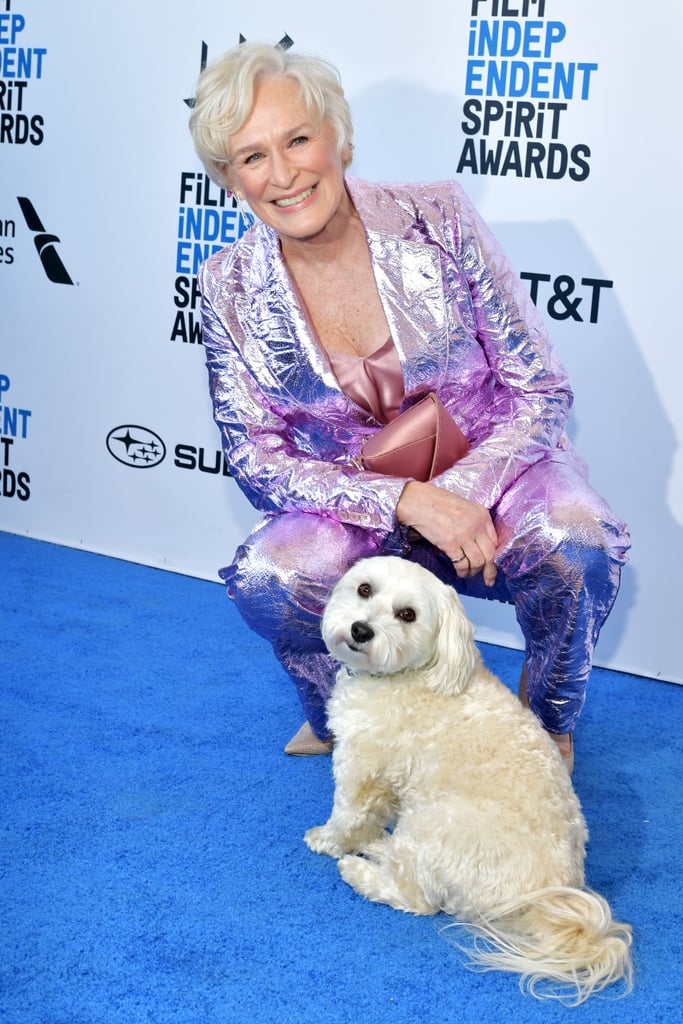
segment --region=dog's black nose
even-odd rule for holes
[[[362,644],[366,643],[372,639],[375,635],[373,630],[366,622],[360,621],[355,621],[351,627],[351,634],[354,641]]]

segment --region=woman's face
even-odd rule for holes
[[[324,237],[341,208],[348,202],[343,179],[343,163],[350,154],[338,151],[336,132],[327,121],[319,122],[309,113],[298,84],[288,77],[264,80],[256,88],[252,110],[242,128],[231,137],[228,174],[232,188],[245,199],[256,216],[274,229],[282,239],[304,240]]]

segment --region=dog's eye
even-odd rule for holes
[[[361,583],[358,588],[357,592],[360,597],[364,598],[368,598],[372,596],[372,589],[369,583]]]
[[[395,617],[399,619],[404,622],[411,623],[416,620],[416,615],[415,610],[409,607],[401,609],[395,613]]]

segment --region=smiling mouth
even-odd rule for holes
[[[315,185],[310,188],[302,192],[295,196],[274,200],[275,205],[279,207],[284,208],[297,204],[308,198],[314,193],[316,187]]]

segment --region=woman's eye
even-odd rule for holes
[[[395,613],[395,617],[406,623],[413,623],[416,619],[416,614],[413,608],[408,607],[399,610]]]
[[[363,583],[359,585],[357,592],[359,596],[363,598],[367,598],[371,597],[372,593],[372,589],[369,583]]]
[[[291,145],[294,146],[298,146],[303,144],[307,142],[308,138],[305,136],[297,136],[292,140]]]
[[[243,160],[244,164],[247,165],[255,163],[262,158],[262,153],[252,153]]]

